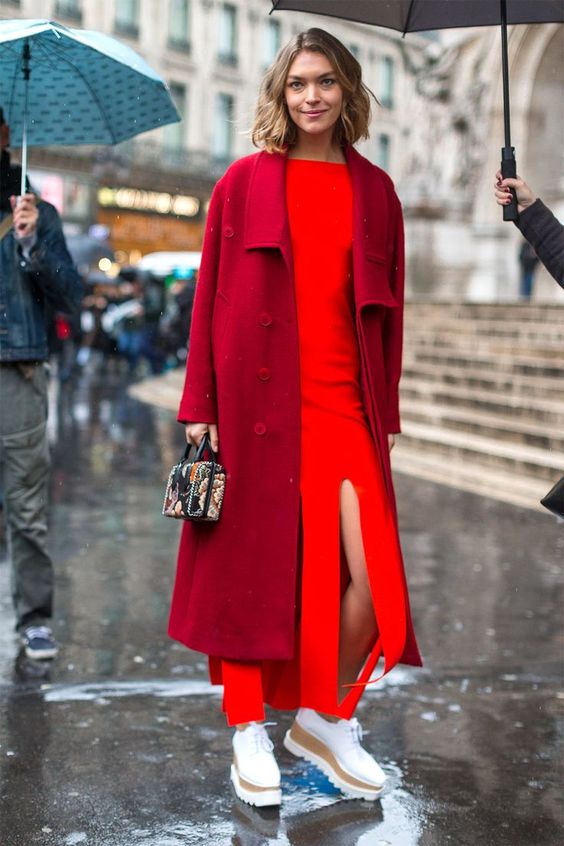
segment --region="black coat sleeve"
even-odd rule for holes
[[[516,225],[527,240],[533,247],[539,258],[549,272],[564,289],[564,227],[539,198],[519,215]]]

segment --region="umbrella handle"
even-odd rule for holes
[[[21,176],[20,197],[26,193],[27,181],[27,160],[28,156],[27,129],[28,105],[29,81],[31,73],[30,64],[31,53],[28,39],[25,38],[22,54],[22,71],[24,82],[24,105],[23,120],[22,143],[21,166]]]
[[[503,147],[501,151],[501,171],[503,179],[508,178],[516,178],[517,176],[515,153],[514,147]],[[511,196],[511,202],[503,206],[503,221],[516,221],[519,216],[517,202],[516,192],[514,188],[510,188]]]

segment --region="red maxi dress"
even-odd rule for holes
[[[236,661],[210,656],[211,682],[224,685],[223,706],[229,725],[264,719],[264,702],[278,709],[305,707],[344,718],[350,718],[382,652],[379,638],[375,643],[355,686],[339,693],[338,682],[340,601],[349,579],[340,538],[340,490],[343,480],[352,482],[359,501],[364,551],[372,595],[378,590],[379,574],[400,554],[397,537],[384,486],[381,465],[362,405],[360,383],[360,357],[355,326],[352,269],[352,188],[347,164],[290,159],[287,163],[286,193],[294,262],[295,295],[299,334],[301,390],[301,501],[302,551],[297,592],[299,599],[294,656],[290,661]]]

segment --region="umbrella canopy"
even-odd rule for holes
[[[515,151],[511,144],[508,49],[507,44],[507,25],[556,22],[564,23],[564,0],[272,0],[272,12],[278,10],[293,10],[334,17],[395,29],[403,33],[450,28],[501,25],[504,120],[505,144],[501,151],[501,171],[504,178],[516,176]],[[518,220],[518,213],[515,189],[511,188],[512,203],[503,206],[503,220],[508,221]]]
[[[149,130],[181,120],[165,83],[140,56],[128,47],[102,33],[70,29],[58,23],[45,20],[0,20],[0,105],[10,126],[12,144],[22,144],[27,91],[27,145],[115,144]],[[29,48],[29,80],[26,84],[22,66],[26,43]]]
[[[346,19],[398,30],[404,33],[437,29],[497,25],[502,23],[500,0],[273,0],[273,9],[301,11]],[[560,0],[506,0],[508,24],[555,22],[564,22],[564,3]]]

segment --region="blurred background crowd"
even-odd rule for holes
[[[191,312],[198,272],[199,253],[176,257],[173,264],[166,254],[149,263],[152,269],[147,269],[142,261],[138,266],[123,265],[112,277],[102,270],[114,262],[109,245],[104,250],[106,254],[99,262],[102,269],[91,270],[83,264],[84,296],[80,312],[74,318],[61,312],[52,312],[50,319],[49,345],[53,363],[56,367],[58,377],[63,383],[86,367],[90,372],[103,371],[106,367],[123,368],[131,378],[160,374],[186,361]],[[69,245],[71,252],[76,248],[71,238]]]

